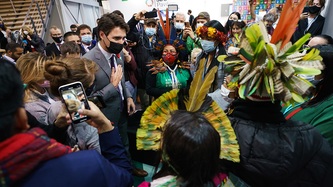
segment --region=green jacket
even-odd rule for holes
[[[328,140],[331,145],[333,145],[333,94],[326,99],[312,106],[309,106],[302,109],[297,109],[301,107],[302,106],[297,106],[291,110],[286,112],[285,116],[291,115],[292,112],[296,110],[300,110],[300,111],[294,114],[291,118],[291,119],[301,121],[309,124],[313,126]]]

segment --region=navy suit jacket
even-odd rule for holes
[[[102,53],[100,49],[97,44],[94,48],[84,55],[83,57],[94,61],[99,67],[99,68],[95,75],[95,88],[92,95],[100,95],[103,97],[106,107],[101,109],[105,116],[111,121],[118,125],[119,120],[122,112],[123,112],[121,106],[128,107],[120,102],[123,102],[120,95],[118,90],[113,85],[110,81],[111,72],[111,68],[108,61]],[[123,94],[125,102],[127,98],[132,97],[125,85],[125,76],[123,76],[121,82],[123,90]],[[122,66],[124,73],[124,63],[120,58],[116,58],[117,60],[117,64]]]
[[[101,156],[96,150],[86,150],[68,154],[45,162],[38,167],[33,173],[24,178],[24,180],[17,186],[30,187],[46,186],[49,187],[63,187],[67,186],[74,187],[90,187],[94,186],[103,187],[128,187],[133,185],[133,179],[131,172],[132,167],[127,157],[122,143],[120,138],[118,129],[116,128],[113,130],[99,135],[99,138],[102,154]]]

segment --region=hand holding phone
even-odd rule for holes
[[[59,92],[66,106],[67,111],[70,115],[71,119],[74,124],[82,122],[87,120],[89,117],[85,115],[80,114],[77,110],[84,109],[90,109],[85,92],[83,86],[81,82],[72,82],[74,83],[67,84],[59,87]]]
[[[89,101],[90,110],[84,109],[79,110],[78,112],[82,115],[88,116],[91,119],[87,120],[87,122],[88,124],[97,128],[99,134],[113,130],[114,128],[112,125],[112,124],[100,110],[95,104]]]

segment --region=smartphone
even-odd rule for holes
[[[189,22],[185,22],[185,27],[190,27],[190,23]]]
[[[157,12],[155,11],[150,11],[152,12],[147,12],[143,15],[145,15],[145,18],[153,18],[157,17]]]
[[[78,123],[83,122],[89,119],[89,117],[85,115],[79,114],[78,111],[80,109],[90,109],[87,97],[81,82],[74,82],[72,83],[60,86],[58,90],[62,99],[66,106],[66,108],[74,124]]]
[[[303,11],[301,12],[304,13],[308,13],[309,11],[309,7],[304,7]]]
[[[97,107],[101,108],[105,108],[106,106],[105,102],[104,101],[102,96],[98,95],[94,96],[88,96],[88,100],[94,103]]]

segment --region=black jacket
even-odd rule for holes
[[[311,37],[322,34],[323,27],[325,22],[325,18],[323,16],[319,15],[318,16],[314,22],[312,24],[308,30],[306,31],[308,24],[308,19],[304,19],[299,21],[298,24],[298,26],[291,39],[292,43],[294,43],[303,36],[307,33],[310,33],[311,35]]]
[[[290,120],[286,122],[280,110],[280,102],[258,102],[237,100],[232,103],[234,108],[230,116],[231,122],[236,134],[240,148],[241,160],[239,164],[233,163],[228,166],[228,169],[252,186],[333,186],[333,154],[332,149],[329,144],[313,126],[300,122]]]
[[[54,56],[52,55],[56,56],[60,56],[61,52],[60,51],[54,42],[53,43],[45,47],[45,52],[46,56]]]
[[[137,64],[137,68],[138,74],[137,72],[138,88],[144,89],[145,87],[146,74],[147,74],[149,68],[146,65],[152,60],[156,60],[160,58],[161,54],[160,52],[155,50],[156,36],[152,36],[154,37],[152,41],[153,42],[150,42],[148,36],[145,34],[144,30],[140,32],[137,30],[136,26],[138,22],[133,16],[128,22],[129,28],[130,26],[130,31],[128,35],[132,35],[133,37],[132,41],[137,42],[137,45],[131,48],[131,50],[135,58],[135,60]]]

